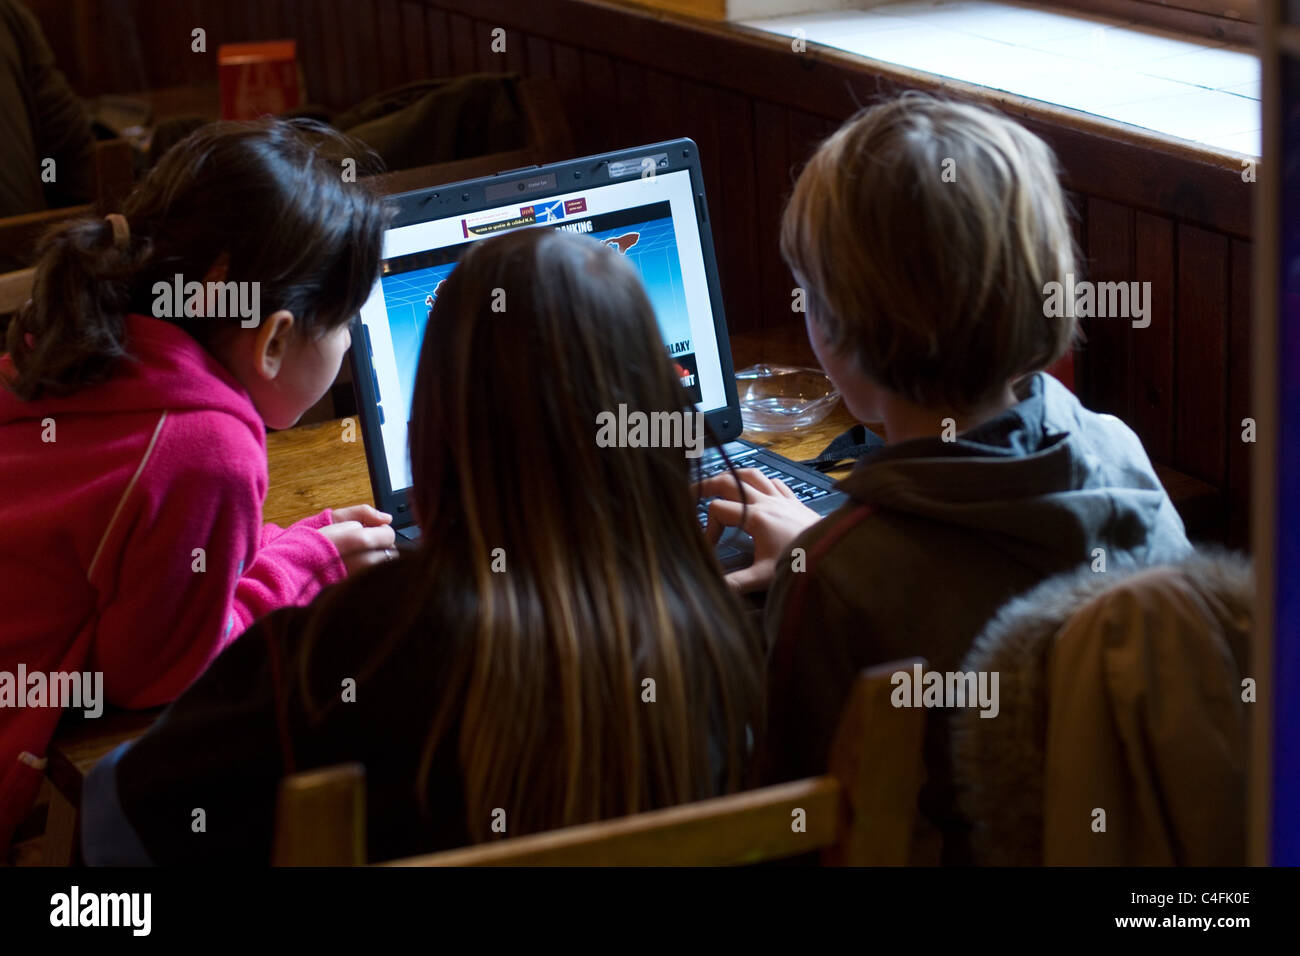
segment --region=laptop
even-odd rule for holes
[[[411,511],[407,429],[417,363],[431,302],[468,244],[511,229],[558,228],[606,242],[624,254],[638,269],[656,313],[665,348],[676,366],[683,385],[720,445],[707,448],[698,460],[701,477],[722,472],[728,458],[735,467],[754,468],[786,482],[800,499],[824,516],[846,499],[823,474],[741,439],[742,422],[697,147],[692,140],[683,138],[394,195],[396,213],[385,235],[380,279],[354,321],[351,355],[359,416],[376,505],[391,515],[399,540],[419,538]],[[737,529],[728,529],[718,546],[718,558],[728,571],[752,563],[752,538]],[[699,503],[700,524],[707,524],[706,502]]]

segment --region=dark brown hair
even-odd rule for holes
[[[227,282],[258,282],[262,315],[286,308],[295,315],[295,330],[316,335],[349,320],[365,300],[378,273],[386,213],[382,203],[362,180],[344,181],[345,160],[352,159],[357,176],[377,170],[379,164],[367,147],[321,124],[306,120],[266,120],[250,123],[219,122],[204,126],[171,148],[125,202],[122,210],[131,231],[127,243],[115,244],[112,224],[104,218],[81,217],[55,227],[42,241],[31,300],[12,321],[6,338],[15,373],[5,384],[22,399],[69,392],[110,376],[114,362],[127,353],[124,317],[129,313],[152,314],[156,282],[202,281],[216,269]],[[207,347],[238,324],[239,319],[172,318]]]
[[[751,739],[762,731],[764,655],[739,600],[728,587],[696,520],[690,462],[679,447],[599,447],[597,417],[623,405],[646,412],[694,412],[667,355],[639,276],[623,257],[598,241],[531,228],[473,244],[441,290],[431,313],[420,358],[410,429],[414,505],[422,527],[427,578],[474,606],[453,688],[437,706],[424,762],[425,775],[443,735],[458,727],[458,751],[471,836],[486,839],[491,808],[505,808],[514,835],[703,798],[742,785]],[[655,680],[655,703],[642,700],[644,678]],[[506,561],[505,573],[493,573],[495,556]]]

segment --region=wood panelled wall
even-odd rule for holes
[[[739,28],[642,13],[624,7],[570,0],[28,0],[43,18],[56,50],[82,94],[214,83],[217,43],[295,37],[311,100],[342,109],[379,90],[424,77],[478,71],[507,71],[554,78],[564,97],[577,150],[584,153],[686,135],[700,145],[729,322],[735,330],[755,330],[799,320],[790,311],[792,279],[776,252],[779,212],[794,175],[817,142],[862,105],[911,87],[978,99],[987,94],[931,76],[820,49],[795,54],[786,41]],[[1222,506],[1213,535],[1245,545],[1251,445],[1241,442],[1242,419],[1250,416],[1250,189],[1239,160],[1142,138],[1135,131],[1029,101],[1002,99],[999,105],[1046,139],[1057,150],[1075,211],[1086,276],[1099,281],[1150,281],[1153,301],[1151,326],[1139,330],[1118,319],[1085,322],[1086,341],[1076,356],[1078,390],[1088,406],[1119,415],[1134,426],[1155,460],[1212,485]],[[191,30],[207,30],[208,53],[191,53]],[[505,30],[506,52],[492,52],[493,30]]]

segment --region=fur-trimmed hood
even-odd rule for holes
[[[1051,579],[1005,606],[973,644],[961,670],[999,672],[1000,712],[996,719],[982,719],[977,710],[959,711],[952,720],[954,778],[961,812],[971,823],[974,861],[990,865],[1087,864],[1238,864],[1243,862],[1245,721],[1241,676],[1247,672],[1253,584],[1247,559],[1227,552],[1204,552],[1153,569],[1125,563],[1101,573],[1087,567]]]

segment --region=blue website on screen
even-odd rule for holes
[[[726,403],[713,319],[688,171],[608,185],[527,203],[391,229],[385,239],[385,254],[380,281],[361,312],[372,357],[385,452],[393,488],[409,487],[409,463],[406,452],[407,424],[419,354],[431,305],[466,247],[478,239],[519,228],[557,228],[588,236],[619,250],[636,267],[655,312],[663,342],[692,401],[707,412]]]

